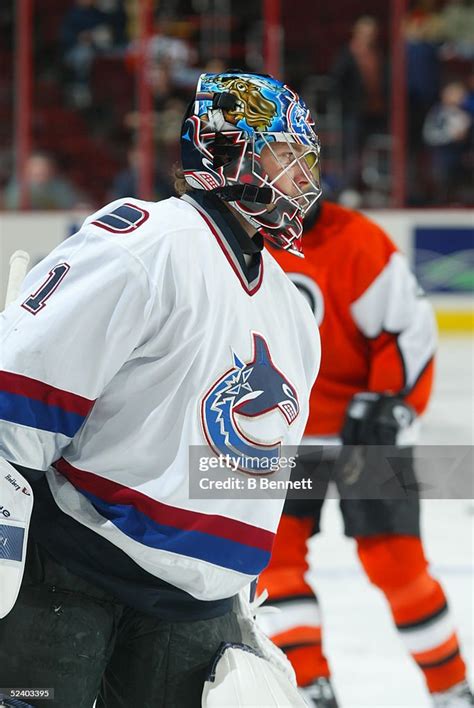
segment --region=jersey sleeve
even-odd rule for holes
[[[28,468],[45,470],[55,461],[81,428],[99,396],[139,343],[152,305],[152,291],[143,264],[131,253],[87,223],[79,232],[63,243],[29,273],[23,285],[20,297],[0,315],[0,455],[10,461]]]
[[[397,251],[388,238],[379,230],[377,240],[360,257],[365,260],[356,269],[366,281],[359,280],[357,285],[359,290],[351,304],[351,315],[358,328],[367,340],[370,361],[369,378],[369,391],[400,393],[421,414],[428,403],[432,385],[434,358],[437,340],[436,324],[432,308],[409,268],[405,257]]]

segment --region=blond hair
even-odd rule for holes
[[[184,176],[184,171],[182,167],[176,166],[174,172],[174,189],[178,196],[181,196],[187,192],[191,189]]]

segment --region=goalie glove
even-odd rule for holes
[[[0,457],[0,619],[4,618],[12,609],[16,601],[21,585],[24,570],[29,524],[33,506],[33,494],[30,484],[12,465]]]
[[[222,643],[215,657],[205,684],[202,696],[202,708],[299,708],[304,708],[307,704],[299,693],[293,668],[284,653],[265,635],[256,622],[255,616],[265,609],[272,610],[276,608],[259,608],[268,595],[266,591],[253,602],[249,601],[252,587],[248,586],[241,591],[234,601],[234,608],[242,635],[242,643]]]
[[[304,708],[308,705],[299,693],[297,687],[290,682],[287,676],[252,648],[245,644],[222,643],[220,648],[214,659],[210,672],[204,686],[201,704],[202,708]]]
[[[355,395],[350,402],[346,412],[346,416],[341,435],[343,445],[376,445],[393,446],[410,444],[414,441],[407,441],[406,432],[412,425],[416,417],[415,410],[399,396],[395,395],[367,392],[363,392]]]

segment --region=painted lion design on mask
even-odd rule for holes
[[[223,110],[226,122],[236,125],[240,119],[245,119],[248,125],[255,130],[262,131],[269,128],[277,112],[277,107],[275,103],[265,98],[255,84],[242,78],[230,77],[232,78],[219,78],[218,81],[224,90],[236,96],[238,100],[236,108],[232,110]]]

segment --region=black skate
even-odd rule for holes
[[[431,694],[434,708],[469,708],[474,705],[474,698],[467,682],[462,680],[462,682],[445,691]]]
[[[310,708],[339,708],[330,680],[324,677],[320,677],[311,684],[305,687],[298,689]]]

